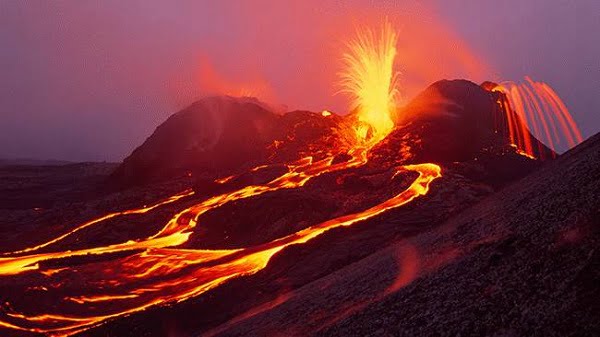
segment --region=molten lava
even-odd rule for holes
[[[505,95],[498,103],[506,115],[506,123],[511,143],[523,154],[529,157],[535,157],[537,152],[542,155],[543,151],[539,148],[535,148],[535,141],[534,137],[546,144],[555,151],[561,142],[566,142],[569,147],[573,147],[582,141],[581,133],[564,103],[552,88],[545,83],[533,81],[530,77],[525,77],[525,83],[503,82],[490,90],[500,92]]]
[[[67,336],[88,328],[105,320],[142,310],[150,306],[167,302],[180,301],[200,294],[234,277],[253,274],[265,267],[272,256],[289,245],[305,243],[331,228],[351,225],[407,203],[419,196],[426,194],[432,181],[441,176],[440,166],[432,164],[409,165],[397,168],[397,172],[405,169],[419,172],[419,177],[404,191],[394,197],[364,211],[335,218],[261,245],[246,248],[223,250],[194,250],[169,248],[186,242],[203,213],[229,202],[284,188],[299,188],[312,178],[325,173],[337,171],[364,164],[366,160],[366,148],[360,148],[353,152],[353,160],[332,165],[332,158],[315,162],[309,157],[297,165],[290,165],[288,172],[264,185],[248,186],[233,192],[215,196],[176,214],[158,233],[146,239],[99,247],[24,255],[19,254],[51,246],[84,227],[101,224],[105,217],[88,222],[68,233],[42,244],[5,255],[11,255],[0,259],[0,275],[25,275],[39,285],[49,284],[58,279],[62,280],[60,285],[45,292],[51,297],[54,291],[61,290],[63,306],[39,307],[35,313],[6,312],[6,316],[0,323],[4,327],[59,336]],[[90,254],[96,255],[135,250],[142,250],[129,256],[95,264],[57,270],[40,268],[40,262]],[[157,207],[192,194],[185,192],[150,207]],[[148,208],[112,213],[111,216],[140,213]],[[91,303],[108,303],[104,309],[87,310]]]
[[[342,88],[340,92],[349,94],[354,108],[357,109],[359,122],[365,123],[357,127],[358,138],[371,143],[377,143],[387,135],[395,127],[390,115],[395,108],[398,95],[397,82],[398,73],[394,69],[394,62],[396,55],[397,34],[389,23],[385,22],[378,32],[367,28],[357,31],[357,36],[347,44],[348,51],[344,54],[343,59],[345,69],[340,73],[341,77],[340,84]]]

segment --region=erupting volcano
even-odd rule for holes
[[[79,224],[61,224],[58,230],[25,237],[4,247],[0,259],[0,283],[3,289],[0,316],[2,335],[41,335],[56,336],[89,335],[248,335],[282,334],[287,335],[338,334],[355,334],[343,328],[388,299],[418,280],[448,269],[490,245],[499,245],[512,235],[508,224],[500,220],[491,227],[471,231],[461,243],[441,240],[467,229],[459,216],[454,224],[444,222],[470,207],[481,205],[502,191],[508,194],[513,183],[558,156],[559,143],[573,148],[584,139],[562,100],[549,85],[526,78],[523,84],[512,82],[476,84],[465,80],[437,81],[409,102],[401,102],[401,78],[396,62],[398,33],[387,20],[378,28],[359,28],[340,55],[339,94],[349,96],[349,113],[294,111],[279,115],[256,98],[223,96],[206,97],[170,117],[108,177],[105,186],[117,201],[132,190],[129,203],[138,207],[117,206],[102,214],[81,217]],[[356,279],[372,261],[375,286],[355,297],[331,295],[342,279]],[[319,288],[337,305],[320,313],[310,302]],[[161,186],[160,198],[137,200],[151,186]],[[388,258],[399,270],[388,279],[377,281],[395,268],[377,269]],[[284,319],[286,310],[302,312],[305,322]],[[177,328],[160,327],[161,316]],[[464,216],[483,221],[487,213]],[[286,321],[276,332],[273,322]],[[587,212],[580,222],[595,216]],[[577,231],[591,230],[584,224]]]

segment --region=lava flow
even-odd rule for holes
[[[365,165],[369,149],[388,134],[394,128],[389,113],[394,107],[397,90],[393,66],[395,54],[396,34],[387,23],[379,35],[370,31],[359,36],[345,56],[348,68],[342,77],[345,90],[352,93],[359,123],[354,128],[356,144],[350,149],[340,149],[341,153],[347,153],[351,159],[337,163],[332,156],[316,161],[311,156],[287,165],[288,171],[265,184],[246,186],[234,191],[217,195],[178,212],[155,234],[144,239],[76,250],[60,250],[57,244],[82,229],[102,224],[104,220],[123,215],[141,214],[193,195],[192,191],[185,191],[149,207],[112,213],[87,222],[66,233],[46,242],[3,255],[0,259],[0,276],[15,278],[16,282],[36,291],[36,306],[25,309],[27,300],[16,297],[3,303],[0,327],[56,336],[68,336],[90,328],[107,320],[140,311],[151,306],[185,300],[203,293],[235,277],[254,274],[265,267],[273,255],[290,245],[304,243],[333,228],[350,225],[371,218],[391,209],[399,207],[428,192],[431,182],[441,176],[441,168],[434,164],[396,166],[394,174],[405,171],[417,172],[418,176],[407,189],[393,197],[363,211],[338,217],[319,223],[278,239],[257,246],[218,250],[175,248],[187,242],[204,213],[234,201],[249,198],[283,189],[301,188],[312,178],[325,174]],[[106,258],[84,264],[68,265],[73,257],[102,256]],[[232,176],[216,179],[216,183],[225,184],[232,180]],[[47,263],[52,261],[64,267],[52,268]],[[323,117],[331,115],[324,112]]]
[[[546,83],[533,81],[530,77],[525,77],[525,83],[504,82],[490,89],[505,94],[498,103],[506,116],[506,124],[511,143],[526,156],[533,157],[544,152],[539,148],[540,142],[536,150],[534,143],[534,137],[542,141],[555,151],[560,143],[566,141],[569,149],[583,141],[581,133],[564,103],[553,89]]]

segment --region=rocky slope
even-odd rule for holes
[[[400,335],[447,336],[465,335],[494,336],[596,336],[600,331],[598,299],[600,295],[600,256],[598,250],[600,242],[600,135],[596,135],[533,174],[522,179],[450,219],[434,229],[403,240],[370,256],[288,294],[285,299],[235,319],[211,331],[211,335],[228,336],[261,336],[269,334],[335,336],[396,336]]]

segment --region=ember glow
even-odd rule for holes
[[[372,143],[376,143],[385,137],[395,126],[389,114],[395,109],[398,94],[397,83],[398,74],[394,69],[394,62],[396,55],[397,34],[390,24],[386,21],[378,31],[367,28],[357,30],[357,36],[347,44],[348,51],[344,54],[343,59],[345,67],[344,71],[340,73],[341,79],[342,92],[349,94],[354,108],[357,109],[359,121],[365,124],[358,126],[357,131],[359,138]]]
[[[506,99],[501,99],[498,103],[506,113],[506,122],[511,143],[526,156],[536,157],[536,153],[542,153],[541,149],[535,149],[533,136],[543,142],[553,150],[557,151],[557,146],[564,142],[570,148],[580,143],[583,139],[581,133],[564,103],[553,89],[546,83],[534,81],[527,76],[524,83],[506,82],[501,83],[491,90],[503,93]]]

